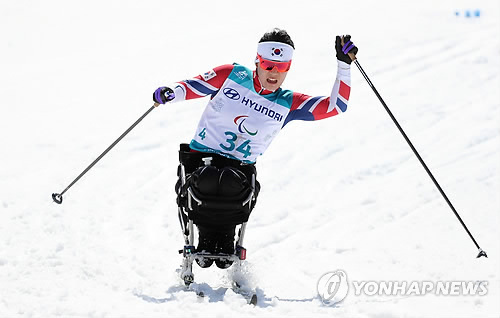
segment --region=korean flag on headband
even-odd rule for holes
[[[202,76],[205,81],[207,81],[213,78],[217,75],[215,71],[213,70],[209,70],[211,71],[205,72]]]

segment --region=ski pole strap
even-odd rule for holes
[[[345,43],[342,49],[343,53],[346,54],[351,50],[354,46],[353,42],[349,40],[347,43]]]

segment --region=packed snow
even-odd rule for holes
[[[197,316],[432,317],[483,317],[500,315],[500,100],[500,4],[496,1],[336,1],[160,1],[22,1],[0,1],[0,266],[0,317],[138,317]],[[236,62],[252,68],[259,37],[274,26],[288,30],[296,46],[293,64],[283,87],[312,95],[329,95],[336,71],[334,35],[350,33],[359,49],[359,61],[488,257],[476,259],[477,250],[356,67],[352,65],[352,90],[347,113],[318,122],[293,122],[286,126],[257,165],[262,191],[248,223],[245,244],[249,255],[241,271],[194,267],[196,284],[207,296],[201,299],[181,287],[176,271],[182,261],[178,251],[183,245],[174,196],[179,143],[190,141],[207,100],[201,99],[157,107],[123,140],[64,195],[63,205],[54,204],[50,194],[61,191],[127,128],[153,105],[151,94],[159,86],[198,75],[218,65]],[[487,283],[487,295],[355,295],[352,287],[344,301],[333,306],[323,304],[317,293],[317,282],[324,273],[342,269],[351,281],[447,282],[456,281]],[[256,306],[247,305],[245,299],[227,288],[232,275],[243,275],[260,297]]]

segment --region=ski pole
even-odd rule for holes
[[[354,55],[349,54],[365,79],[374,92],[385,109],[414,153],[441,194],[457,218],[460,222],[467,233],[472,240],[475,245],[478,249],[479,253],[476,258],[483,257],[481,256],[487,257],[486,251],[482,250],[465,224],[459,215],[457,211],[427,166],[396,119],[374,86]]]
[[[63,200],[63,194],[68,190],[84,175],[99,161],[120,141],[141,121],[155,108],[161,104],[156,103],[150,108],[133,124],[116,140],[96,159],[77,177],[60,193],[53,193],[52,196],[53,201],[58,204],[61,204]]]

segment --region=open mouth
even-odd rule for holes
[[[278,81],[277,79],[269,78],[267,80],[268,83],[274,85],[275,83],[276,85]]]

